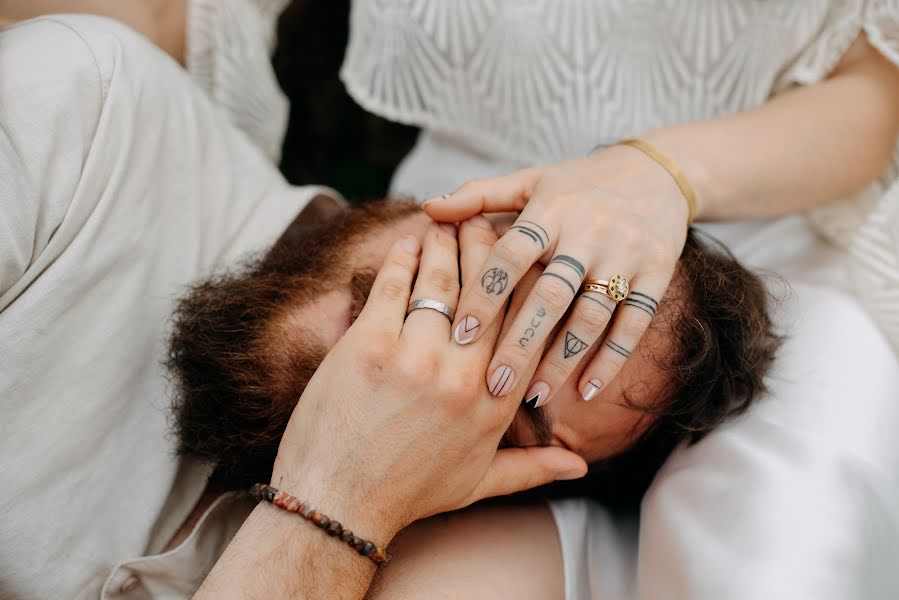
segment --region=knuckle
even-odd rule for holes
[[[388,300],[400,300],[408,296],[408,285],[406,281],[396,277],[392,277],[384,281],[380,291],[381,295]]]
[[[501,261],[507,264],[518,272],[523,272],[530,266],[531,262],[530,257],[514,242],[512,237],[507,234],[500,238],[494,246],[493,251],[494,256]]]
[[[645,327],[641,323],[634,319],[624,319],[618,326],[615,337],[617,339],[619,338],[623,341],[627,341],[634,345],[641,338]]]
[[[396,366],[399,377],[403,384],[413,389],[427,386],[432,381],[439,371],[439,361],[437,356],[431,353],[417,353],[415,354],[401,356],[396,362]]]
[[[570,374],[570,370],[557,359],[544,357],[539,369],[540,374],[539,379],[546,381],[553,390],[566,380]]]
[[[427,275],[426,279],[429,285],[433,287],[438,292],[445,294],[457,293],[459,289],[459,283],[457,275],[442,268],[433,268]]]
[[[588,330],[600,331],[605,328],[611,316],[610,312],[594,302],[590,301],[584,301],[577,311],[576,318],[584,322]]]
[[[570,289],[561,281],[554,278],[542,277],[540,282],[534,291],[536,297],[549,306],[563,309],[569,305],[573,299]]]
[[[395,345],[384,339],[372,339],[358,355],[363,371],[370,373],[378,373],[383,371],[386,365],[390,364],[394,353]]]

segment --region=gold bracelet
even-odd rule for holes
[[[696,194],[683,172],[672,160],[653,146],[645,141],[638,139],[629,139],[618,142],[616,145],[624,145],[632,147],[642,152],[661,166],[670,174],[679,188],[688,205],[689,212],[688,221],[688,225],[694,221],[696,214]]]

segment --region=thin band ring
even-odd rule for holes
[[[454,318],[454,310],[449,307],[446,303],[436,300],[428,298],[423,298],[411,301],[407,310],[406,317],[408,317],[414,310],[427,309],[436,311],[447,317],[452,325]]]
[[[609,280],[589,279],[584,282],[582,292],[590,291],[599,292],[604,294],[617,303],[626,299],[630,292],[628,280],[620,274],[616,274]]]

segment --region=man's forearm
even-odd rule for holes
[[[663,128],[643,136],[679,162],[699,195],[699,218],[707,220],[775,217],[841,198],[872,181],[884,171],[892,154],[899,128],[899,70],[860,38],[831,77],[819,84],[796,89],[753,110],[729,117]]]
[[[347,545],[331,537],[300,517],[262,502],[250,515],[215,566],[194,598],[201,599],[292,598],[308,600],[362,599],[367,592],[375,572],[374,563],[358,554]]]

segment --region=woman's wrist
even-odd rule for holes
[[[711,199],[722,197],[722,193],[714,188],[719,184],[714,182],[706,163],[699,158],[688,136],[684,136],[686,126],[677,126],[650,131],[638,137],[651,144],[676,164],[694,191],[695,199],[695,211],[694,220],[708,220],[713,217],[708,216],[715,212],[710,206]]]

